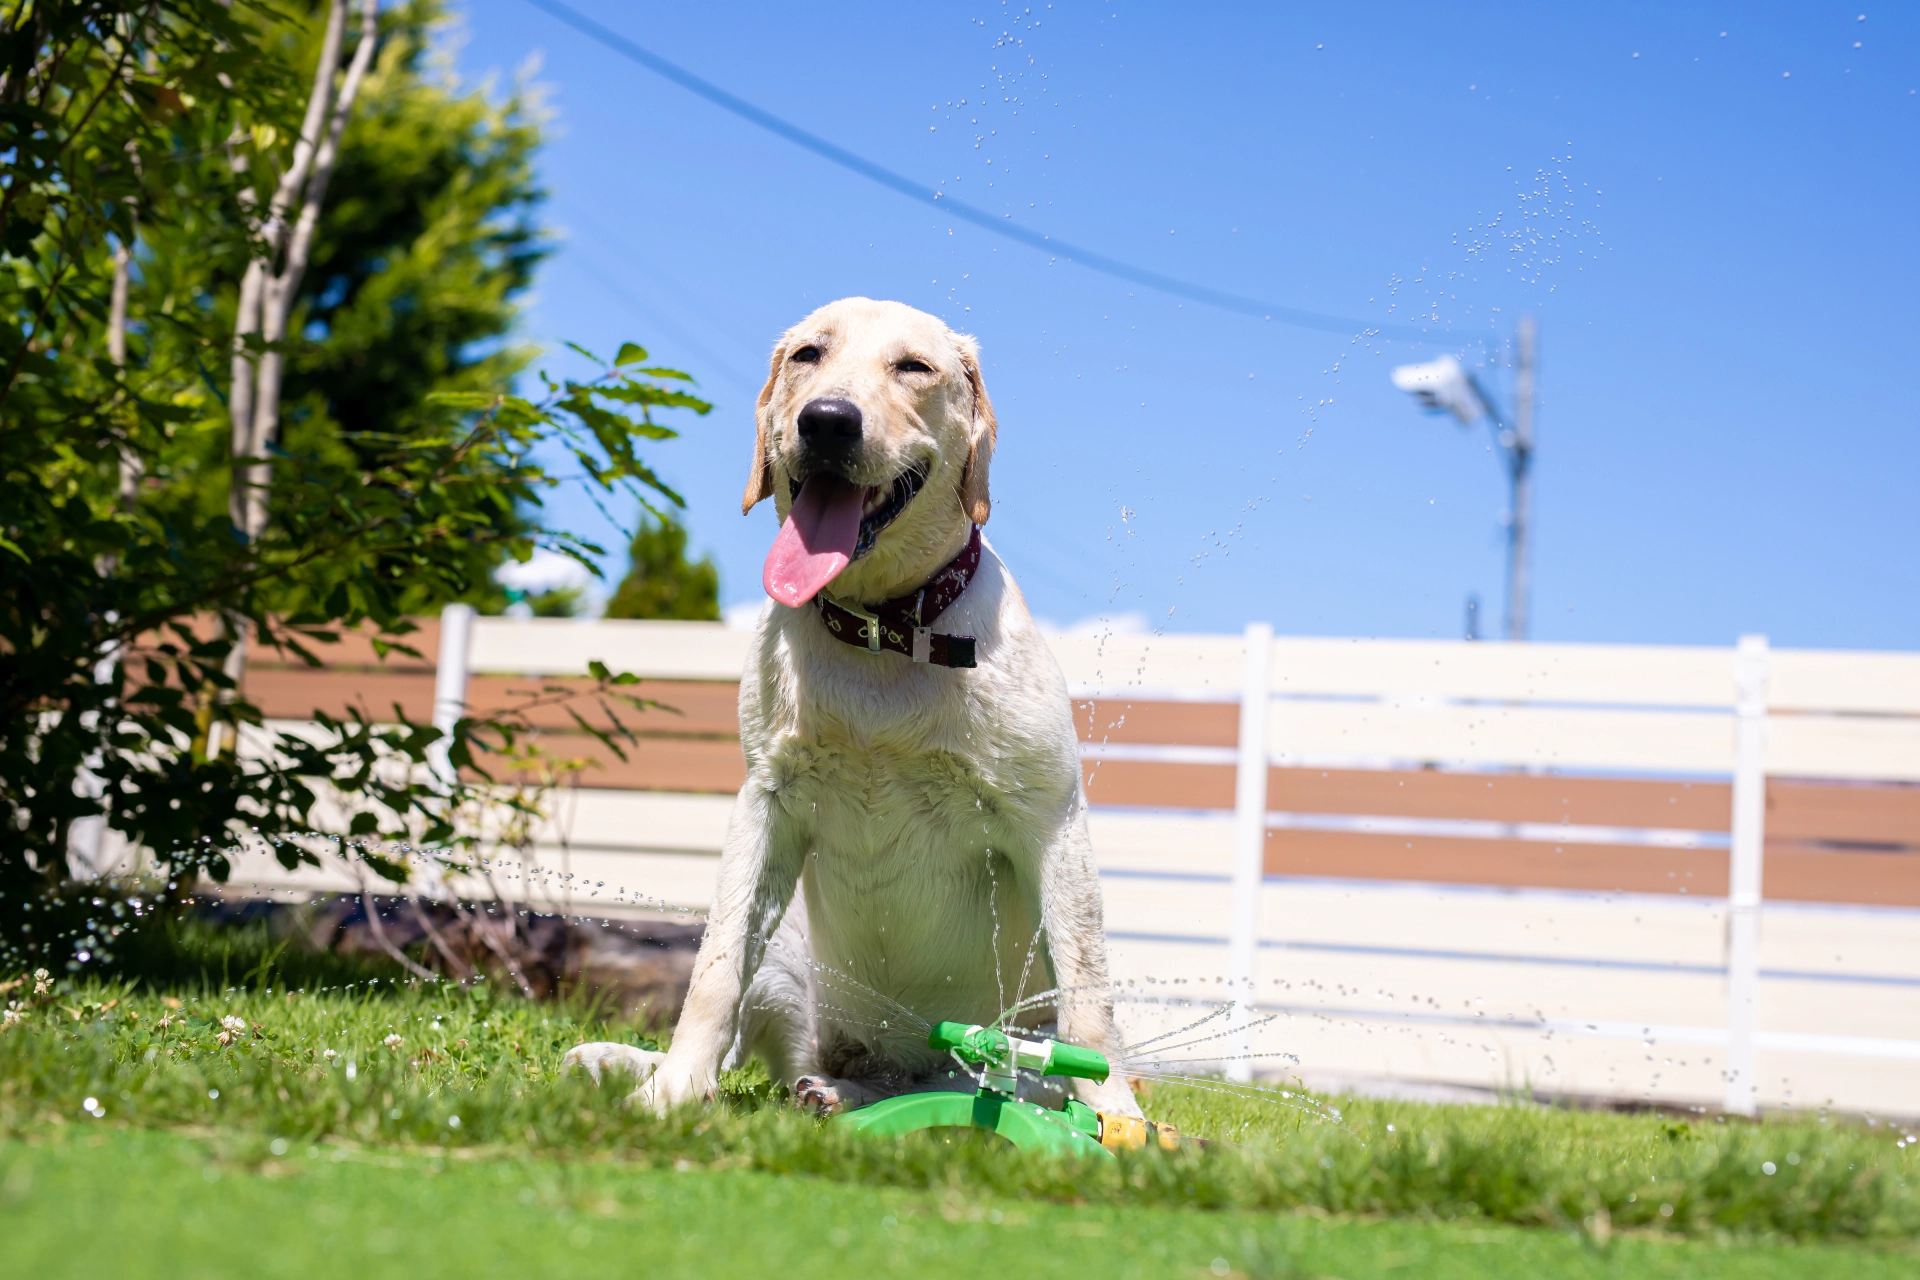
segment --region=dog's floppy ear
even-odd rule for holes
[[[972,416],[968,456],[962,472],[960,491],[962,507],[974,524],[983,526],[990,516],[989,466],[997,435],[997,421],[980,372],[977,344],[970,339],[964,339],[959,343],[963,367],[972,393]]]
[[[772,354],[769,376],[756,400],[756,437],[752,462],[742,504],[742,515],[749,513],[755,505],[774,494],[774,479],[770,443],[770,426],[768,409],[775,387],[784,354],[784,342],[776,346]]]

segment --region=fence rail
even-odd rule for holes
[[[1911,1061],[1920,1048],[1920,740],[1920,654],[1774,650],[1756,636],[1728,648],[1500,644],[1284,638],[1257,624],[1240,636],[1051,636],[1071,689],[1118,967],[1173,973],[1290,1013],[1303,1008],[1292,973],[1346,963],[1333,987],[1358,990],[1356,976],[1438,988],[1433,966],[1449,966],[1455,987],[1500,992],[1506,1011],[1347,1007],[1321,989],[1308,1022],[1379,1032],[1458,1025],[1562,1040],[1659,1040],[1716,1049],[1656,1078],[1655,1093],[1696,1097],[1713,1080],[1722,1106],[1748,1112],[1784,1087],[1761,1079],[1761,1055]],[[578,679],[593,659],[640,675],[672,713],[651,713],[629,762],[611,760],[559,712],[544,726],[556,753],[598,756],[550,834],[564,857],[669,886],[693,906],[705,902],[730,796],[743,779],[734,698],[751,635],[714,624],[450,618],[423,620],[414,655],[378,656],[351,637],[320,672],[262,661],[248,672],[248,691],[271,717],[295,721],[355,704],[376,717],[394,703],[419,719],[505,703],[531,679]],[[1577,992],[1570,972],[1615,975],[1590,989],[1595,1008],[1547,1016],[1539,992]],[[1388,1074],[1474,1074],[1432,1040],[1416,1040],[1418,1070],[1396,1056]],[[1877,993],[1854,1016],[1804,994],[1818,984]],[[1840,1073],[1828,1091],[1885,1106],[1889,1087]],[[1509,1038],[1499,1049],[1509,1070],[1544,1057]],[[1547,945],[1535,923],[1579,917]]]

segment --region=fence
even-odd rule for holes
[[[1913,1111],[1920,1027],[1920,655],[1772,650],[1756,636],[1731,649],[1294,639],[1252,625],[1243,636],[1052,636],[1072,688],[1116,977],[1204,999],[1242,998],[1281,1019],[1258,1032],[1262,1044],[1295,1052],[1308,1079],[1429,1081],[1719,1104],[1739,1112],[1767,1103]],[[617,762],[557,713],[546,726],[549,750],[600,759],[557,804],[538,851],[555,868],[694,907],[707,905],[732,794],[744,778],[733,703],[750,636],[715,624],[454,619],[427,620],[418,646],[434,663],[344,649],[323,674],[257,664],[248,691],[271,717],[293,720],[355,701],[374,714],[396,702],[418,719],[501,702],[531,677],[577,677],[594,658],[637,674],[672,712],[648,713],[639,747]],[[270,885],[282,874],[264,865],[245,872]]]

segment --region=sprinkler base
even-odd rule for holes
[[[989,1088],[971,1094],[943,1091],[905,1094],[841,1114],[835,1123],[853,1132],[889,1137],[936,1128],[975,1128],[994,1132],[1022,1150],[1081,1157],[1097,1153],[1112,1159],[1112,1153],[1100,1143],[1102,1117],[1078,1100],[1069,1100],[1062,1110],[1051,1110]]]

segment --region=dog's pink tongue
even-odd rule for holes
[[[808,479],[794,502],[766,560],[763,572],[763,586],[770,597],[791,608],[807,603],[850,563],[857,540],[866,490],[837,477],[821,475]]]

